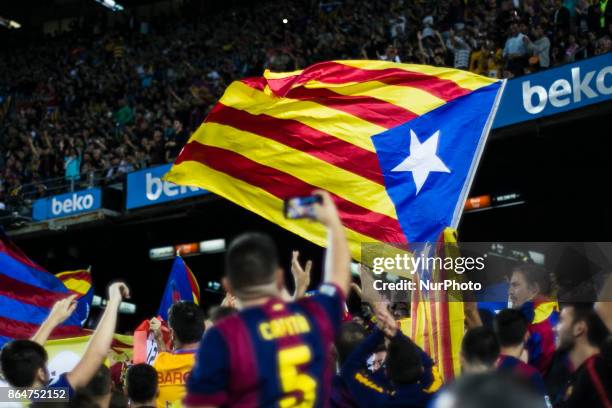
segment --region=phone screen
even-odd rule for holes
[[[321,203],[321,197],[312,195],[312,196],[292,197],[284,201],[284,213],[286,218],[291,219],[296,219],[307,218],[314,219],[315,215],[314,211],[313,204],[317,203]]]

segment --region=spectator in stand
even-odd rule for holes
[[[463,69],[467,70],[469,67],[471,48],[466,38],[463,30],[458,30],[456,34],[452,29],[451,29],[449,38],[447,41],[446,48],[452,53],[454,57],[454,61],[453,66],[458,69]]]
[[[535,41],[531,41],[529,37],[525,37],[527,46],[532,56],[537,58],[537,61],[534,61],[537,65],[539,69],[545,69],[549,68],[550,64],[550,41],[546,35],[542,26],[540,25],[533,28],[533,38],[535,38]]]
[[[470,58],[470,71],[475,72],[475,73],[493,78],[501,78],[502,72],[502,60],[501,49],[495,49],[494,43],[488,40],[486,40],[481,42],[481,48],[473,52]]]
[[[527,62],[526,60],[527,52],[526,44],[528,40],[525,35],[518,30],[518,25],[513,22],[510,26],[509,34],[503,50],[503,56],[507,62],[507,70],[515,76],[522,75]]]
[[[579,46],[574,35],[569,35],[568,38],[568,42],[567,46],[565,50],[565,61],[568,62],[574,62],[576,58],[576,55],[579,51],[580,46]]]
[[[1,179],[9,208],[20,207],[40,193],[39,184],[44,184],[47,192],[56,194],[71,181],[66,179],[64,158],[69,155],[66,147],[73,147],[82,158],[79,164],[81,178],[75,181],[75,189],[89,185],[93,171],[98,176],[109,173],[111,180],[119,180],[126,170],[164,163],[174,159],[189,136],[198,126],[229,83],[233,80],[262,74],[264,68],[291,71],[322,60],[363,58],[460,67],[493,77],[506,78],[609,52],[612,47],[611,34],[612,9],[607,0],[584,0],[575,2],[575,19],[561,2],[541,1],[444,0],[433,2],[387,0],[340,2],[314,9],[310,0],[294,0],[289,10],[278,0],[270,0],[257,5],[231,6],[212,13],[191,5],[171,16],[152,17],[142,32],[139,24],[114,24],[101,31],[99,24],[83,24],[51,37],[28,36],[0,52],[0,87],[3,99],[0,126],[0,147],[3,151]],[[172,125],[179,118],[184,134],[177,135]],[[458,43],[450,33],[451,28],[463,32]],[[538,27],[528,41],[526,27]],[[546,38],[549,43],[549,58],[546,66]],[[116,150],[121,145],[126,149],[121,156]],[[162,131],[162,144],[156,132],[157,128]],[[508,31],[515,33],[504,43]],[[445,49],[449,38],[453,49]],[[287,24],[278,23],[289,16]]]
[[[177,157],[180,152],[182,148],[187,142],[189,137],[189,133],[184,129],[182,120],[175,119],[173,123],[173,135],[167,143],[166,141],[166,160],[170,161]]]
[[[570,22],[571,18],[570,11],[564,4],[563,0],[555,0],[556,8],[553,14],[553,22],[555,31],[559,31],[567,35],[570,31]]]
[[[401,61],[400,57],[399,57],[397,49],[392,45],[389,45],[386,49],[385,53],[379,56],[380,60],[393,62],[400,63]]]
[[[64,159],[65,176],[65,180],[73,182],[80,179],[80,167],[81,159],[80,155],[74,147],[70,147],[67,149],[67,153]]]
[[[125,386],[125,391],[128,397],[131,408],[156,408],[156,400],[159,393],[158,382],[158,374],[154,368],[150,365],[141,363],[129,367],[126,373]]]

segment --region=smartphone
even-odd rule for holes
[[[320,196],[313,195],[309,196],[294,197],[289,198],[284,201],[284,214],[286,218],[291,219],[297,219],[306,218],[315,219],[315,214],[313,204],[323,202]]]

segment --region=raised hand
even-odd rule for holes
[[[377,320],[377,326],[382,330],[386,337],[391,338],[397,334],[398,330],[398,325],[397,323],[389,311],[386,302],[380,302],[373,305],[374,310]]]
[[[77,295],[73,294],[63,299],[58,301],[54,304],[50,313],[49,317],[54,323],[58,325],[62,323],[69,318],[77,307],[77,300],[76,302]]]
[[[315,211],[315,216],[316,220],[328,227],[336,224],[340,224],[340,219],[337,210],[336,206],[331,196],[327,191],[321,190],[315,190],[313,194],[321,197],[322,201],[320,204],[316,202],[313,206]]]
[[[129,289],[124,282],[115,282],[109,286],[108,293],[108,297],[109,301],[114,301],[120,303],[124,299],[128,299],[130,296]]]
[[[294,278],[295,286],[295,291],[294,298],[298,298],[304,295],[307,289],[310,284],[311,277],[312,261],[310,260],[307,261],[304,268],[300,265],[299,258],[299,251],[293,251],[292,256],[291,267],[291,271]]]

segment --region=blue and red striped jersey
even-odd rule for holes
[[[339,288],[329,284],[323,284],[315,295],[288,304],[278,299],[272,299],[260,306],[247,308],[222,320],[205,333],[196,356],[196,362],[187,384],[188,392],[184,401],[185,405],[216,405],[250,407],[271,407],[282,406],[319,407],[328,405],[333,374],[333,363],[331,359],[331,347],[342,318],[344,309],[344,298]]]
[[[531,386],[534,391],[547,398],[547,391],[542,377],[537,369],[515,357],[506,355],[500,355],[496,364],[498,371],[512,373],[524,380]]]

